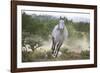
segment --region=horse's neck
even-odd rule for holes
[[[59,30],[63,30],[62,29],[64,30],[64,26],[66,25],[59,23],[57,26]]]

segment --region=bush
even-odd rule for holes
[[[87,51],[82,51],[81,54],[81,58],[84,59],[89,59],[90,57],[90,51],[86,50]]]

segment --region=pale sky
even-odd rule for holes
[[[45,11],[40,11],[30,10],[32,11],[28,10],[24,10],[25,13],[29,15],[35,14],[38,15],[49,15],[54,16],[59,18],[60,16],[65,17],[74,21],[75,22],[80,22],[78,21],[86,22],[90,22],[90,14],[88,13],[82,13],[78,12],[80,13],[76,12],[67,12],[61,11],[63,12],[59,12]]]

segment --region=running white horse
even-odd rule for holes
[[[60,48],[63,43],[66,37],[67,40],[68,33],[67,29],[65,25],[64,20],[65,18],[60,17],[59,23],[55,26],[52,32],[52,49],[51,47],[52,51],[52,55],[53,57],[57,57],[58,55],[58,51],[59,53]]]

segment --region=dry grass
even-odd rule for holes
[[[56,58],[52,57],[51,51],[50,50],[46,51],[42,51],[36,50],[33,52],[22,52],[22,62],[34,62],[47,61],[55,61],[68,60],[76,60],[89,59],[90,55],[89,56],[89,51],[85,50],[87,51],[82,51],[81,53],[71,52],[67,51],[69,50],[65,48],[62,50],[59,51],[62,53],[62,54],[57,57]]]

